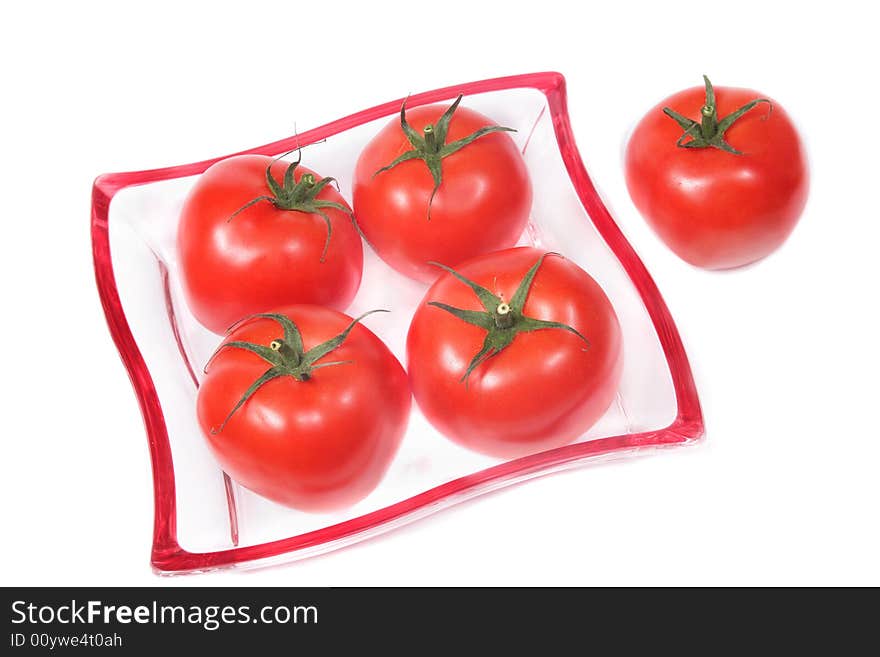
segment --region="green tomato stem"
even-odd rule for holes
[[[494,321],[497,328],[502,329],[510,328],[514,323],[514,315],[511,311],[511,307],[506,303],[502,302],[496,309],[494,315]]]
[[[704,139],[711,140],[715,135],[717,131],[717,112],[715,106],[705,105],[701,108],[701,131]]]
[[[426,146],[426,150],[430,153],[437,153],[439,149],[438,148],[434,128],[430,123],[423,128],[423,133]]]

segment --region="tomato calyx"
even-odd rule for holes
[[[706,99],[701,111],[701,118],[700,123],[688,118],[668,107],[663,108],[664,113],[678,123],[684,132],[676,142],[676,146],[684,148],[702,148],[713,147],[735,155],[745,154],[732,146],[724,139],[725,132],[740,118],[760,103],[767,103],[772,113],[772,102],[765,98],[757,98],[742,106],[722,119],[718,120],[714,89],[708,77],[704,75]]]
[[[431,211],[434,198],[442,183],[442,160],[463,148],[481,137],[494,132],[517,132],[512,128],[501,126],[487,126],[479,129],[465,137],[450,143],[446,142],[450,122],[463,97],[461,94],[435,123],[424,126],[422,135],[408,124],[406,117],[406,99],[402,104],[400,116],[401,127],[412,148],[398,157],[389,164],[377,170],[372,177],[391,169],[403,162],[416,159],[424,161],[430,172],[434,183],[428,205],[427,219],[431,220]]]
[[[450,267],[434,262],[430,263],[443,269],[471,288],[479,299],[485,310],[479,311],[460,309],[441,302],[432,301],[427,303],[451,314],[461,320],[487,331],[482,347],[473,357],[460,381],[467,385],[468,379],[475,368],[510,345],[520,333],[546,329],[561,329],[572,333],[582,340],[589,347],[589,340],[573,327],[563,323],[537,319],[524,315],[523,309],[536,274],[547,255],[560,255],[556,253],[544,253],[528,271],[520,282],[514,294],[509,301],[473,281],[468,279]]]
[[[225,348],[236,348],[256,354],[272,366],[251,384],[232,409],[219,427],[211,429],[211,433],[215,435],[221,431],[239,408],[243,406],[265,383],[279,377],[289,376],[300,382],[307,382],[311,380],[314,371],[325,367],[348,364],[353,361],[333,361],[317,363],[317,361],[339,347],[345,340],[353,329],[364,317],[377,312],[390,312],[382,309],[368,311],[355,319],[340,334],[306,351],[304,350],[302,336],[296,324],[287,316],[276,313],[263,313],[255,314],[241,320],[228,329],[227,334],[249,322],[261,318],[272,319],[280,324],[283,330],[283,336],[272,340],[268,346],[244,341],[232,341],[221,344],[211,357],[205,367],[205,374],[218,354]]]
[[[271,169],[274,164],[295,151],[290,151],[281,155],[270,163],[266,170],[266,181],[272,195],[261,195],[249,201],[233,213],[226,221],[229,222],[242,212],[257,203],[265,201],[270,203],[280,210],[320,215],[326,224],[327,234],[320,260],[324,263],[332,234],[332,225],[329,217],[325,210],[331,208],[344,212],[354,221],[353,212],[343,204],[317,198],[318,194],[330,183],[336,183],[336,178],[326,176],[318,181],[312,173],[304,174],[297,183],[293,175],[301,160],[301,149],[294,149],[297,153],[297,159],[288,166],[280,184],[272,175]]]

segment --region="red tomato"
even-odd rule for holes
[[[344,200],[328,180],[299,165],[292,170],[293,179],[281,190],[290,163],[256,155],[243,155],[225,159],[213,165],[201,176],[185,202],[178,230],[178,244],[183,286],[190,309],[198,321],[214,332],[221,333],[241,317],[292,303],[313,303],[343,310],[349,305],[359,287],[363,266],[363,247]],[[277,199],[267,179],[267,168],[271,164],[271,175],[281,194]],[[300,207],[303,211],[281,209],[285,206]]]
[[[223,469],[244,486],[269,499],[304,511],[326,511],[354,504],[373,490],[382,478],[398,448],[407,425],[411,401],[406,375],[399,362],[376,335],[344,314],[317,306],[289,306],[273,316],[258,315],[234,327],[206,369],[207,374],[198,391],[197,417],[210,446]]]
[[[781,105],[761,98],[759,93],[745,89],[721,87],[714,89],[706,78],[706,89],[697,87],[677,93],[654,107],[638,124],[629,141],[625,156],[626,182],[635,205],[664,242],[687,263],[710,269],[732,268],[759,260],[777,249],[792,232],[806,202],[809,180],[806,158],[798,133]],[[714,138],[702,139],[711,132],[716,125]],[[737,118],[734,111],[749,108]]]
[[[413,393],[426,418],[443,434],[468,448],[497,457],[515,457],[567,444],[585,432],[603,414],[615,397],[622,368],[621,332],[615,312],[599,285],[573,262],[526,246],[480,256],[456,267],[459,274],[478,286],[479,292],[449,271],[435,282],[414,315],[407,339],[408,370]]]
[[[405,111],[405,117],[412,129],[409,139],[398,120],[390,122],[368,144],[360,155],[355,172],[353,199],[358,222],[367,240],[390,266],[410,277],[429,282],[438,276],[438,270],[426,263],[436,261],[453,265],[469,257],[514,245],[527,225],[532,199],[532,188],[525,163],[513,140],[488,118],[470,109],[457,107],[457,102],[450,107],[431,105]],[[380,172],[406,153],[427,153],[426,159],[415,157]],[[496,131],[482,134],[464,146],[462,141],[490,126]],[[444,156],[443,144],[454,152]]]

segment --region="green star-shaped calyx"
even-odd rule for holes
[[[463,97],[461,94],[434,124],[425,125],[421,134],[409,125],[406,118],[406,99],[402,104],[400,116],[401,127],[412,148],[398,157],[389,164],[376,171],[374,177],[395,167],[402,162],[417,159],[423,160],[430,172],[434,183],[428,205],[427,220],[431,219],[431,210],[434,198],[442,183],[442,159],[453,154],[484,135],[499,131],[516,132],[513,128],[498,126],[487,126],[479,129],[467,136],[452,142],[446,143],[450,122]]]
[[[668,107],[663,108],[664,113],[678,123],[684,132],[675,144],[679,147],[686,148],[702,148],[713,147],[735,155],[744,155],[732,146],[724,139],[725,132],[741,117],[760,103],[767,103],[772,113],[772,104],[768,99],[760,98],[750,101],[722,119],[718,120],[714,89],[708,77],[704,75],[706,99],[701,111],[701,121],[699,122],[688,118]]]
[[[287,376],[304,383],[310,380],[314,371],[326,367],[351,363],[353,361],[333,361],[317,363],[317,361],[340,346],[345,340],[356,325],[365,317],[376,312],[389,312],[385,310],[374,310],[365,313],[352,321],[345,330],[336,336],[306,351],[304,350],[302,336],[296,324],[286,315],[275,313],[261,313],[252,315],[234,324],[227,332],[227,334],[249,322],[260,318],[271,319],[279,323],[283,331],[283,336],[272,340],[268,346],[244,341],[232,341],[221,344],[211,357],[205,367],[205,373],[216,357],[224,348],[235,348],[245,350],[255,354],[272,366],[251,384],[232,409],[219,427],[211,430],[212,434],[220,433],[235,413],[240,408],[266,383],[276,378]]]
[[[528,270],[509,301],[473,281],[468,279],[450,267],[437,263],[430,263],[445,270],[472,289],[484,307],[483,311],[468,310],[457,308],[441,302],[432,301],[427,304],[441,309],[468,323],[481,328],[487,331],[482,347],[472,359],[460,381],[466,383],[471,373],[483,362],[507,348],[520,333],[546,329],[560,329],[572,333],[589,345],[589,340],[573,327],[563,323],[538,319],[526,316],[523,311],[533,280],[545,258],[549,255],[560,255],[555,253],[546,253]]]
[[[353,213],[348,207],[337,202],[317,198],[319,193],[329,184],[335,182],[335,178],[327,177],[317,180],[313,174],[309,173],[302,175],[299,181],[295,181],[294,173],[301,161],[300,148],[281,155],[270,163],[266,170],[266,179],[271,195],[261,195],[248,202],[233,213],[226,221],[230,221],[243,211],[257,203],[265,201],[270,203],[280,210],[320,215],[326,223],[327,235],[320,259],[322,263],[326,256],[332,234],[332,225],[326,209],[331,208],[344,212],[354,221]],[[271,168],[277,161],[297,150],[297,159],[289,164],[280,184],[272,175]]]

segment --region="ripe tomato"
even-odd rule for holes
[[[615,312],[599,285],[572,261],[529,247],[521,247],[479,256],[442,275],[428,291],[412,320],[407,339],[408,370],[415,399],[428,420],[443,434],[462,445],[495,457],[514,457],[567,444],[585,432],[602,415],[615,397],[622,366],[621,332]]]
[[[358,222],[367,240],[390,266],[410,277],[429,282],[438,276],[438,270],[426,263],[436,261],[453,265],[469,257],[514,245],[526,226],[532,202],[532,189],[525,163],[513,140],[488,118],[470,109],[458,107],[460,98],[450,107],[436,105],[419,107],[408,111],[403,106],[400,120],[389,123],[364,147],[356,166],[353,191],[353,201]]]
[[[806,202],[809,178],[805,154],[798,133],[783,108],[748,89],[720,87],[715,90],[707,78],[704,89],[695,87],[670,96],[651,110],[636,127],[628,143],[625,158],[626,180],[633,202],[662,240],[680,257],[691,264],[710,269],[723,269],[744,265],[760,259],[777,249],[792,232]]]
[[[354,504],[372,491],[382,478],[398,448],[407,425],[411,401],[406,375],[399,362],[376,335],[344,314],[318,306],[295,305],[271,314],[256,315],[235,326],[209,363],[197,399],[198,420],[210,446],[224,470],[244,486],[269,499],[304,511],[325,511]]]
[[[349,305],[359,287],[363,266],[363,247],[344,198],[331,186],[332,179],[323,179],[304,167],[258,155],[245,155],[227,158],[213,165],[203,174],[190,193],[183,208],[178,229],[178,246],[184,291],[190,308],[197,320],[214,332],[221,333],[241,317],[292,303],[313,303],[343,310]]]

